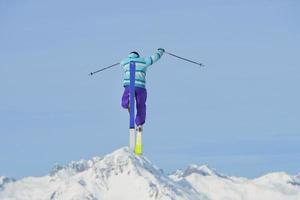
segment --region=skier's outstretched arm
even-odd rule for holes
[[[165,51],[163,48],[159,48],[152,56],[145,58],[146,64],[149,66],[158,61],[162,56]]]

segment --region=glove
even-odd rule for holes
[[[162,51],[164,54],[165,50],[166,49],[161,48],[156,49],[159,51]]]

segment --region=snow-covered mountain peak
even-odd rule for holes
[[[215,170],[205,165],[190,165],[184,170],[177,170],[174,174],[167,176],[144,156],[137,156],[126,147],[124,147],[113,152],[103,157],[95,157],[89,160],[85,160],[73,161],[64,166],[56,165],[50,173],[51,174],[41,177],[28,177],[15,181],[6,177],[0,177],[0,199],[7,200],[72,200],[113,200],[117,199],[128,200],[136,199],[151,200],[202,200],[213,199],[250,200],[254,199],[261,200],[267,199],[278,200],[296,200],[300,199],[300,175],[296,176],[290,176],[285,173],[272,173],[253,180],[244,178],[232,177],[223,176]]]
[[[274,173],[269,173],[265,175],[255,179],[253,180],[257,182],[255,183],[264,184],[275,185],[290,184],[294,186],[300,186],[300,174],[293,176],[290,175],[284,172],[272,172]]]
[[[1,189],[1,188],[7,184],[15,181],[15,179],[6,177],[4,176],[0,176],[0,191]]]
[[[97,158],[93,158],[94,166],[98,168],[103,168],[107,169],[110,168],[114,169],[119,168],[129,168],[137,170],[145,169],[155,173],[157,174],[161,174],[161,171],[145,157],[143,156],[137,156],[131,151],[130,151],[128,147],[124,147],[122,148],[117,150],[107,155],[101,159]]]
[[[292,176],[292,181],[290,181],[290,184],[297,186],[299,186],[300,188],[300,174],[297,175],[293,177]]]
[[[139,174],[142,172],[148,171],[153,174],[160,176],[162,175],[162,171],[149,161],[146,157],[142,156],[137,156],[131,151],[130,151],[128,147],[123,147],[103,157],[104,158],[98,157],[94,157],[90,160],[85,160],[73,161],[65,167],[59,166],[55,166],[56,170],[52,170],[52,175],[54,171],[57,174],[62,173],[66,173],[71,174],[80,173],[86,170],[92,169],[92,170],[107,174],[112,173],[123,173],[125,169],[130,173],[135,173]]]
[[[271,173],[253,180],[245,178],[225,176],[219,173],[205,165],[200,166],[194,165],[190,165],[186,170],[182,171],[179,170],[170,176],[171,179],[183,185],[189,185],[193,188],[198,192],[205,193],[209,199],[251,200],[253,199],[262,200],[268,199],[277,200],[296,200],[300,199],[300,181],[295,177],[290,176],[283,172],[275,173]]]
[[[63,166],[58,164],[54,165],[54,166],[50,172],[50,176],[69,175],[74,175],[74,174],[82,172],[88,169],[92,166],[92,160],[80,160],[78,161],[73,161],[68,164],[69,165]]]
[[[193,164],[194,165],[189,165],[185,170],[183,174],[183,176],[189,176],[191,174],[195,173],[205,176],[211,176],[218,175],[218,174],[215,170],[211,168],[207,165],[199,165],[201,166],[197,165]]]
[[[205,196],[198,192],[196,192],[190,187],[184,187],[173,181],[147,159],[143,156],[137,156],[126,147],[124,147],[113,152],[103,157],[95,157],[90,160],[73,161],[69,164],[65,166],[56,165],[49,175],[42,177],[28,177],[15,182],[8,184],[3,187],[3,191],[0,190],[0,199],[20,199],[24,200],[31,199],[48,199],[54,200],[67,199],[81,200],[112,199],[118,199],[127,200],[136,199],[151,200],[155,199],[174,200],[182,200],[186,199],[195,200],[206,199]]]
[[[254,179],[257,183],[264,183],[262,184],[271,183],[278,183],[276,182],[285,183],[290,182],[292,179],[292,177],[286,173],[284,172],[272,172],[274,173],[269,173],[265,175],[258,178]]]
[[[193,165],[189,165],[185,170],[178,170],[174,173],[170,175],[170,177],[177,180],[187,177],[191,175],[209,176],[215,176],[223,178],[228,178],[228,177],[217,172],[215,169],[211,168],[207,165],[201,165],[191,164]]]

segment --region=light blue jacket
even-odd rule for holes
[[[146,58],[138,57],[139,56],[133,53],[129,54],[129,56],[120,62],[121,65],[125,73],[124,74],[123,84],[124,86],[125,87],[130,85],[130,62],[133,61],[136,63],[135,83],[135,86],[138,87],[145,88],[146,86],[146,78],[145,80],[147,69],[148,67],[157,61],[161,58],[164,52],[162,50],[158,50],[151,56]]]

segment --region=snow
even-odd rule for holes
[[[201,200],[205,199],[254,200],[263,200],[267,199],[278,200],[300,200],[300,174],[295,176],[291,176],[283,172],[273,173],[254,179],[250,179],[239,177],[230,177],[220,173],[206,165],[190,165],[184,170],[179,170],[168,176],[144,156],[137,156],[130,152],[126,146],[113,152],[103,157],[95,157],[89,160],[74,161],[65,166],[55,165],[48,175],[41,177],[27,177],[17,181],[6,177],[0,177],[0,199],[3,200],[62,200],[130,200],[134,199],[153,200]]]
[[[15,179],[6,177],[4,176],[0,176],[0,191],[3,189],[6,184],[10,183],[15,181]]]
[[[245,200],[264,200],[268,199],[277,200],[300,200],[300,193],[299,176],[291,176],[283,172],[273,173],[268,174],[264,176],[251,180],[246,178],[238,177],[231,177],[220,174],[214,170],[205,165],[203,166],[191,165],[185,171],[178,170],[174,173],[170,175],[170,178],[179,183],[183,185],[189,184],[197,191],[202,193],[206,195],[210,199],[216,199]]]

